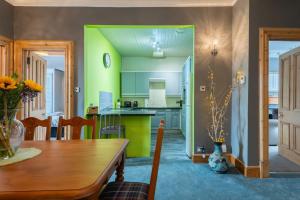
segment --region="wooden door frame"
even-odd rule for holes
[[[13,70],[13,49],[14,51],[13,44],[14,44],[13,40],[10,39],[4,36],[0,35],[0,43],[3,44],[4,44],[4,47],[5,45],[9,53],[7,58],[8,60],[8,64],[7,68],[8,66],[9,75],[11,75]]]
[[[65,51],[65,100],[64,104],[65,107],[64,114],[66,118],[71,118],[74,114],[74,96],[73,92],[74,84],[74,43],[71,41],[65,41],[43,40],[15,40],[14,43],[14,72],[17,72],[19,76],[19,80],[23,78],[23,59],[22,55],[24,50],[39,51],[50,51],[52,50],[57,51],[61,51],[61,50]]]
[[[269,78],[269,40],[300,40],[300,28],[260,28],[259,33],[259,128],[259,136],[260,158],[260,177],[265,178],[269,176],[269,124],[268,113],[269,97],[268,92],[269,82],[268,84]]]

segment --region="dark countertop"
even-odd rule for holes
[[[119,109],[114,109],[110,110],[102,111],[96,115],[113,115],[129,116],[133,115],[150,116],[154,116],[156,113],[156,111],[153,111],[145,109],[136,109],[126,108],[123,108]],[[95,115],[96,114],[87,114],[88,116],[93,115]]]
[[[141,109],[145,110],[149,109],[147,110],[153,110],[168,109],[183,109],[180,107],[139,107],[135,108],[130,108],[133,110],[137,110]]]

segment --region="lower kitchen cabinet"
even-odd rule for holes
[[[151,123],[152,132],[157,130],[157,129],[159,126],[160,120],[164,120],[165,122],[165,129],[167,130],[180,129],[180,111],[177,109],[158,109],[155,116],[152,116]]]

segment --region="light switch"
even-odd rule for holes
[[[206,90],[206,86],[205,85],[201,85],[200,88],[200,92],[205,92]]]

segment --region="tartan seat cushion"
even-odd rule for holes
[[[148,195],[149,185],[145,183],[129,182],[110,182],[108,184],[100,195],[100,200],[146,200],[148,199]]]

